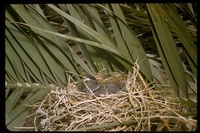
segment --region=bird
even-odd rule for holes
[[[113,83],[106,83],[108,84],[99,87],[98,89],[94,90],[95,97],[96,96],[100,96],[102,94],[113,94],[119,92],[121,90],[122,90],[117,84]]]
[[[102,94],[108,94],[107,90],[105,89],[105,85],[103,85],[98,88],[99,89],[94,90],[95,97],[96,96],[100,96]]]
[[[87,79],[84,79],[82,84],[81,87],[81,91],[87,93],[85,94],[90,95],[92,90],[93,93],[94,90],[99,88],[100,86],[96,80],[89,78],[85,78]]]
[[[117,93],[118,92],[122,90],[122,88],[121,88],[115,83],[108,83],[105,87],[105,88],[109,94]]]
[[[108,83],[104,85],[102,85],[98,84],[98,83],[95,79],[87,78],[83,80],[83,83],[81,87],[81,91],[86,93],[87,95],[91,95],[91,90],[92,92],[95,96],[100,96],[102,94],[109,94],[116,93],[121,90],[123,89],[121,88],[115,83]]]

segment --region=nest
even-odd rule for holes
[[[133,73],[129,72],[126,76],[120,73],[113,73],[110,77],[104,78],[105,82],[112,79],[112,81],[120,79],[121,83],[124,83],[124,87],[123,90],[115,94],[110,94],[100,95],[99,97],[93,96],[89,96],[84,93],[79,91],[76,82],[74,82],[70,79],[67,87],[63,88],[58,88],[50,92],[44,99],[40,104],[35,114],[34,123],[35,130],[46,131],[162,131],[166,130],[170,131],[187,130],[193,130],[196,128],[197,124],[196,120],[183,117],[178,113],[180,112],[178,99],[167,89],[156,90],[152,82],[147,84],[142,77],[139,72],[138,68],[133,67]]]

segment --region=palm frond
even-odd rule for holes
[[[68,82],[68,75],[72,75],[76,82],[86,75],[94,76],[99,72],[106,69],[107,73],[115,71],[132,71],[132,67],[136,61],[140,64],[140,71],[146,79],[150,82],[156,79],[160,84],[165,85],[166,81],[157,69],[165,69],[173,89],[181,98],[188,98],[188,89],[197,92],[197,48],[196,44],[197,40],[196,27],[197,23],[196,16],[196,4],[177,4],[57,4],[46,4],[42,5],[34,4],[20,5],[14,4],[7,7],[5,14],[5,43],[6,49],[5,54],[6,100],[6,125],[11,130],[17,130],[13,126],[23,126],[25,117],[29,112],[24,104],[31,104],[40,100],[49,91],[58,87],[62,87]]]

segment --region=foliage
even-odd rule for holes
[[[6,86],[6,124],[10,130],[14,130],[13,125],[22,126],[28,110],[26,109],[25,104],[29,104],[34,103],[41,99],[47,92],[53,88],[51,84],[61,87],[68,82],[67,76],[72,74],[75,80],[79,80],[84,76],[95,76],[100,71],[106,69],[107,73],[115,71],[130,71],[135,61],[139,62],[141,72],[146,79],[150,82],[156,79],[160,84],[165,85],[166,83],[157,68],[164,68],[171,83],[173,89],[178,96],[184,99],[188,99],[188,89],[197,92],[196,81],[197,73],[196,22],[196,4],[187,4],[62,4],[54,5],[50,4],[44,5],[33,4],[27,5],[17,5],[13,4],[8,6],[5,11],[6,20],[5,37],[6,47],[5,60],[6,64],[5,68]],[[28,94],[24,93],[28,90]]]

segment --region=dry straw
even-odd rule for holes
[[[119,78],[124,87],[123,90],[115,94],[110,94],[102,95],[98,97],[94,96],[89,96],[82,92],[78,91],[77,83],[73,81],[69,78],[68,86],[64,88],[58,88],[50,92],[39,105],[35,113],[34,123],[35,131],[105,131],[158,131],[169,130],[167,131],[194,130],[197,126],[197,121],[193,119],[186,118],[180,115],[180,109],[178,100],[169,90],[164,88],[158,91],[154,87],[153,83],[146,83],[142,77],[139,72],[139,65],[133,66],[133,73],[129,73],[125,76],[121,73],[114,73],[109,76],[111,77],[104,78],[100,78],[106,81],[110,80],[118,82]]]

